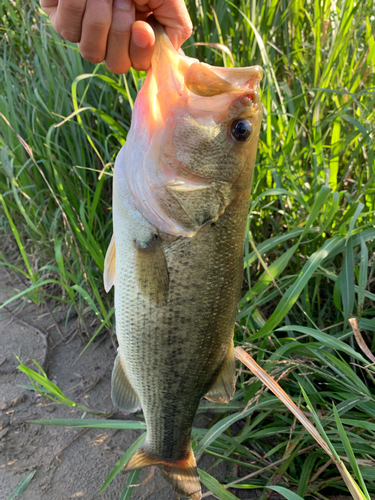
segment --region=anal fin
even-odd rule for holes
[[[137,282],[143,296],[158,306],[164,305],[167,301],[169,285],[169,276],[167,264],[162,245],[155,235],[149,242],[143,244],[136,242],[136,258],[135,262]]]
[[[232,340],[227,352],[223,365],[215,381],[208,392],[206,393],[205,398],[211,401],[223,403],[228,403],[233,398],[235,390],[235,382],[236,378],[235,373],[235,366],[234,345]]]
[[[112,287],[115,283],[115,273],[116,253],[116,249],[114,236],[113,234],[105,257],[104,268],[103,278],[105,291],[108,292]]]
[[[121,362],[120,356],[118,354],[115,360],[114,367],[112,372],[111,393],[113,404],[122,411],[131,412],[129,413],[135,412],[141,409],[141,404],[137,394],[131,385],[126,374]]]

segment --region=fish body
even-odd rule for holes
[[[126,143],[116,159],[113,186],[113,215],[114,235],[106,256],[104,279],[106,290],[115,285],[116,330],[119,346],[112,377],[112,400],[120,410],[133,412],[142,408],[147,426],[147,440],[128,462],[126,471],[156,464],[177,493],[196,499],[201,498],[201,489],[190,441],[193,422],[200,400],[204,396],[213,401],[228,402],[234,394],[235,370],[233,347],[234,323],[243,276],[243,250],[253,171],[262,113],[258,90],[262,71],[260,67],[242,68],[214,68],[187,57],[173,48],[162,28],[156,28],[156,46],[150,70],[135,103],[132,125]]]

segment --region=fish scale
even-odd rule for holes
[[[147,436],[144,444],[127,463],[125,470],[156,465],[177,493],[196,499],[202,498],[199,478],[191,445],[191,431],[200,400],[204,396],[214,401],[228,402],[234,394],[235,376],[233,333],[243,275],[243,251],[253,171],[262,112],[258,91],[262,71],[259,67],[237,69],[221,68],[216,75],[215,68],[202,64],[175,51],[161,27],[156,25],[156,45],[150,70],[135,103],[132,126],[125,145],[116,159],[113,189],[113,213],[114,235],[106,256],[104,280],[106,289],[115,284],[116,331],[119,347],[112,378],[112,400],[121,410],[132,412],[142,408],[147,426]],[[239,121],[244,138],[232,126]]]

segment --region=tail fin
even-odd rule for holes
[[[196,500],[202,499],[200,482],[195,459],[192,449],[190,449],[188,456],[183,459],[175,461],[168,461],[157,458],[147,452],[142,446],[134,454],[126,465],[124,470],[128,471],[149,466],[157,466],[160,470],[163,476],[171,485],[175,492],[183,496]]]

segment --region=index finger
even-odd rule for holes
[[[86,5],[86,0],[58,0],[57,11],[52,21],[51,17],[51,22],[55,30],[66,39],[72,42],[79,42],[81,38],[82,21]],[[46,0],[42,1],[46,3]]]
[[[41,8],[50,18],[52,24],[53,26],[53,19],[57,11],[58,0],[40,0],[40,4]]]
[[[148,7],[148,10],[152,11],[158,22],[163,25],[167,34],[175,48],[178,49],[190,36],[192,32],[192,23],[187,9],[183,0],[134,0],[137,7],[143,8]]]

